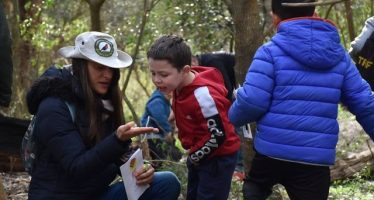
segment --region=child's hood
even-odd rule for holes
[[[272,39],[272,41],[291,57],[301,63],[302,63],[308,67],[315,69],[328,69],[334,66],[344,58],[345,51],[341,45],[338,32],[335,26],[331,23],[325,20],[318,18],[306,18],[296,19],[298,18],[287,21],[284,21],[280,23],[277,34]]]
[[[227,95],[227,90],[225,87],[224,80],[222,75],[219,71],[219,70],[213,67],[192,66],[192,70],[195,72],[196,76],[193,82],[190,84],[184,87],[178,96],[180,97],[178,98],[184,98],[184,95],[190,95],[196,88],[204,86],[209,86],[214,87],[217,91],[218,89],[220,93],[225,96]]]

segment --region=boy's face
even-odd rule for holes
[[[163,60],[154,59],[150,58],[148,60],[149,64],[149,68],[151,73],[152,79],[153,82],[160,91],[165,94],[168,94],[183,87],[184,78],[186,74],[187,69],[184,68],[180,71],[177,70],[177,68],[173,67],[171,63],[167,60],[163,59]]]

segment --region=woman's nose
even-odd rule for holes
[[[112,69],[108,68],[104,68],[106,69],[103,71],[103,76],[106,78],[110,78],[111,80],[113,73]]]

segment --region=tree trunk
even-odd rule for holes
[[[335,165],[330,168],[331,174],[331,181],[345,179],[351,177],[356,173],[360,171],[366,166],[368,165],[368,162],[372,167],[374,163],[373,157],[374,159],[374,155],[373,153],[370,149],[359,153],[353,154],[346,158],[336,161]]]
[[[101,31],[101,25],[100,10],[102,6],[105,1],[106,0],[86,0],[86,1],[89,5],[90,10],[91,24],[91,31]]]
[[[33,29],[36,25],[40,23],[40,16],[37,8],[42,4],[42,0],[25,1],[25,0],[9,0],[5,1],[6,6],[6,12],[8,15],[9,24],[12,35],[13,65],[13,81],[12,92],[13,90],[11,105],[10,107],[15,109],[9,110],[8,115],[14,116],[20,118],[25,118],[25,116],[28,111],[25,103],[24,102],[27,90],[31,85],[32,82],[37,75],[37,69],[32,66],[32,59],[33,51],[31,40]],[[26,29],[21,34],[20,26],[23,26],[24,21],[32,18],[30,25],[23,27]],[[37,6],[32,6],[28,9],[26,9],[26,4],[30,3]]]
[[[0,171],[4,172],[5,171],[24,171],[24,168],[20,158],[20,149],[23,136],[30,122],[29,120],[22,120],[8,117],[0,116]]]
[[[233,0],[232,2],[233,18],[235,30],[235,41],[236,75],[238,82],[241,83],[244,81],[245,75],[252,60],[253,56],[257,49],[262,43],[263,37],[261,30],[259,12],[259,8],[257,0]]]
[[[351,0],[348,0],[344,1],[346,12],[346,16],[348,25],[348,29],[349,33],[350,41],[353,41],[355,38],[355,32],[353,19],[352,4]]]
[[[240,84],[244,82],[245,76],[250,64],[257,49],[262,43],[263,39],[260,22],[259,11],[259,6],[257,0],[233,0],[231,1],[226,1],[230,10],[232,11],[233,18],[235,30],[235,53],[236,65],[235,67],[237,80]],[[241,145],[243,157],[244,166],[246,174],[248,173],[251,167],[252,159],[254,154],[253,147],[253,140],[241,138]]]

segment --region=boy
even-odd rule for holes
[[[243,186],[244,199],[266,199],[271,193],[272,186],[278,183],[284,185],[291,199],[315,200],[327,199],[330,185],[330,175],[329,166],[333,165],[335,160],[335,150],[338,139],[339,129],[337,119],[338,105],[340,101],[348,107],[349,111],[356,115],[358,121],[369,135],[374,139],[374,97],[368,84],[362,79],[347,53],[341,45],[337,29],[331,22],[314,16],[315,6],[303,7],[286,7],[281,4],[285,2],[292,3],[306,2],[302,0],[272,0],[273,21],[279,30],[271,40],[258,49],[245,79],[243,86],[237,90],[237,97],[229,111],[229,119],[236,127],[255,120],[257,124],[257,132],[254,142],[256,152],[251,170]]]
[[[188,174],[187,199],[209,199],[214,200],[227,199],[230,190],[231,180],[235,167],[237,159],[237,152],[240,146],[240,141],[234,130],[233,125],[229,123],[227,115],[228,110],[231,103],[226,97],[227,93],[222,76],[218,70],[214,68],[200,67],[191,67],[191,51],[188,45],[179,37],[171,35],[166,35],[156,40],[147,53],[148,60],[153,82],[160,91],[166,94],[173,91],[173,98],[172,107],[179,132],[179,138],[183,146],[189,153],[187,161]]]

